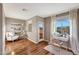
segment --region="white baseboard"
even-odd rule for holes
[[[31,41],[36,44],[39,43],[29,38],[27,39]]]
[[[79,55],[79,51],[75,50],[72,50],[74,54],[75,54]]]
[[[41,39],[37,42],[45,41],[48,42],[47,40]]]

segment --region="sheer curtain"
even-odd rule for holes
[[[69,16],[70,24],[70,43],[72,51],[76,54],[79,54],[79,45],[78,38],[79,40],[78,35],[78,26],[77,22],[78,24],[77,20],[78,21],[77,17],[78,19],[77,12],[78,14],[77,10],[78,11],[77,9],[72,9],[74,10],[70,10],[69,13],[68,18]],[[54,23],[56,19],[56,16],[52,16],[51,19],[51,29],[50,33],[51,33],[50,39],[50,43],[52,43],[52,39],[51,38],[54,31],[55,33],[55,27]]]
[[[50,31],[50,40],[49,44],[52,44],[52,36],[55,31],[55,30],[54,26],[55,28],[54,21],[56,20],[56,16],[51,16],[51,20]]]
[[[54,21],[56,20],[56,16],[51,16],[51,35],[52,35],[54,31],[55,33],[55,27],[54,23],[56,23]]]
[[[75,54],[79,54],[78,51],[78,49],[77,49],[79,45],[78,42],[78,38],[77,25],[78,27],[77,22],[77,9],[73,9],[75,10],[70,10],[69,13],[70,25],[70,32],[71,36],[70,34],[70,40],[71,48]]]

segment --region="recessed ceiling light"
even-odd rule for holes
[[[23,8],[22,11],[27,11],[27,9]]]

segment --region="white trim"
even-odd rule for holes
[[[37,42],[45,41],[47,40],[42,39],[41,39]],[[48,42],[49,41],[47,41],[47,42]]]
[[[36,44],[39,42],[36,42],[33,40],[29,38],[26,38]]]
[[[2,45],[3,43],[2,48],[2,55],[3,55],[7,54],[5,52],[5,16],[3,11],[2,14],[3,12],[2,17],[2,35],[3,33],[2,38],[3,36],[2,41]],[[2,11],[3,9],[3,4],[2,6]]]
[[[39,24],[37,25],[42,24],[43,32],[43,39],[38,38],[40,37],[39,32],[39,27],[40,29],[39,25],[37,28],[38,40],[37,38],[38,42],[43,41],[44,41],[44,22],[40,21],[42,22],[38,23]]]

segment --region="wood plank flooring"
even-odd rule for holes
[[[12,42],[6,42],[6,54],[9,55],[13,55],[11,54],[16,55],[50,55],[52,53],[50,53],[46,50],[43,48],[48,45],[48,43],[44,41],[40,42],[37,44],[34,43],[27,39],[19,39],[21,40],[17,40]]]

